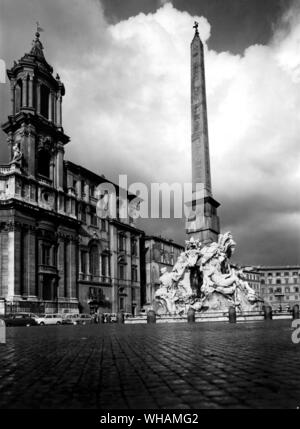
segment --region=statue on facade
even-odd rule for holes
[[[20,149],[20,144],[16,142],[14,144],[12,149],[13,153],[11,164],[15,164],[21,166],[23,155]]]
[[[181,253],[171,272],[168,272],[166,268],[161,269],[160,281],[161,287],[156,291],[153,305],[155,310],[160,314],[164,314],[177,315],[186,314],[189,308],[193,308],[197,311],[201,312],[209,310],[227,310],[229,306],[234,306],[240,311],[245,311],[253,309],[256,303],[260,300],[256,293],[248,284],[243,270],[236,268],[230,264],[230,259],[235,250],[236,244],[233,239],[231,233],[219,234],[218,243],[214,242],[204,246],[199,241],[192,238],[186,242],[185,251]]]

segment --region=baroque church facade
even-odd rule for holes
[[[65,134],[62,124],[62,99],[65,94],[65,88],[58,74],[54,77],[52,68],[45,59],[38,31],[31,50],[26,54],[7,71],[11,92],[11,110],[7,121],[1,126],[8,138],[10,164],[0,166],[0,308],[10,311],[55,312],[93,312],[99,309],[103,312],[124,312],[135,314],[139,313],[141,290],[140,245],[144,233],[135,226],[132,218],[120,219],[117,211],[115,218],[99,217],[96,207],[98,201],[94,191],[100,183],[108,182],[105,178],[64,159],[65,146],[71,139]]]

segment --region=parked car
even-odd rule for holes
[[[88,314],[69,314],[65,315],[62,321],[63,324],[69,324],[78,325],[82,324],[93,323],[94,322],[94,318],[92,315]]]
[[[69,324],[74,325],[76,324],[76,320],[79,316],[79,314],[77,313],[68,313],[70,314],[65,314],[63,315],[62,324]]]
[[[7,327],[12,326],[30,326],[37,325],[37,323],[35,319],[36,315],[31,313],[11,313],[1,318],[4,320],[4,321]]]
[[[63,318],[61,314],[43,314],[45,315],[40,315],[35,317],[35,321],[36,321],[38,325],[58,325],[62,324]]]

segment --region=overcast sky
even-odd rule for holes
[[[235,260],[243,264],[299,264],[300,244],[299,193],[300,157],[300,1],[278,0],[176,0],[172,2],[152,0],[26,0],[0,0],[0,55],[8,67],[30,49],[37,20],[45,30],[41,35],[46,59],[60,75],[66,89],[63,105],[63,123],[65,131],[71,138],[65,157],[113,180],[120,174],[128,174],[130,182],[184,182],[190,180],[190,43],[193,36],[193,21],[200,21],[199,29],[205,48],[209,133],[214,197],[222,204],[219,210],[222,232],[230,230],[238,244]],[[148,233],[160,234],[184,243],[184,220],[155,220],[141,224]],[[0,84],[0,118],[2,123],[9,112],[9,84]],[[6,138],[1,130],[0,162],[7,162]]]

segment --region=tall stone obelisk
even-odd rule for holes
[[[195,239],[199,239],[203,243],[207,243],[212,241],[216,241],[220,232],[220,223],[217,214],[217,209],[220,205],[213,197],[212,192],[210,162],[208,133],[207,112],[204,55],[203,43],[200,38],[198,30],[198,23],[194,22],[195,34],[191,44],[191,114],[192,136],[192,181],[193,193],[192,200],[187,205],[192,211],[186,222],[186,232],[189,239],[192,235]]]

